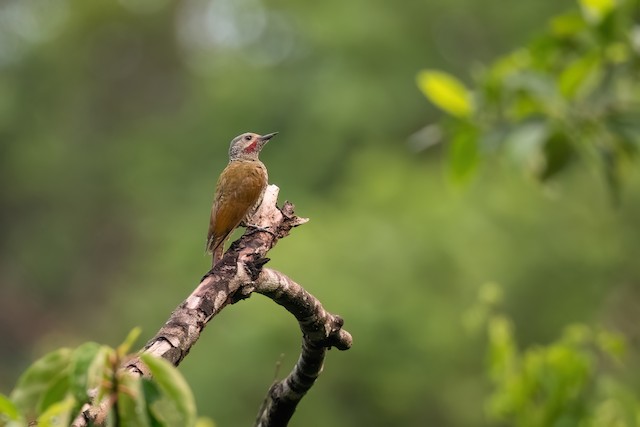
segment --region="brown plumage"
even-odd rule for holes
[[[211,212],[209,228],[207,238],[206,251],[212,253],[212,267],[216,264],[222,256],[225,242],[234,229],[238,227],[243,220],[248,220],[261,201],[268,182],[268,176],[266,167],[258,158],[259,153],[262,148],[276,133],[269,134],[262,136],[252,133],[245,133],[232,140],[229,151],[230,162],[220,175],[217,183],[214,200]]]

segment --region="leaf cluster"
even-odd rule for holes
[[[527,45],[500,58],[489,66],[478,69],[473,76],[473,89],[468,89],[455,77],[438,70],[424,70],[417,75],[417,84],[426,97],[450,117],[439,125],[451,141],[450,156],[451,173],[454,179],[465,179],[474,170],[482,153],[504,150],[527,172],[541,181],[548,180],[580,159],[601,172],[614,199],[618,198],[625,167],[636,159],[640,144],[640,126],[636,119],[640,113],[638,74],[640,70],[640,29],[633,18],[638,6],[638,0],[579,0],[579,9],[556,16],[551,19],[545,33]]]
[[[197,419],[194,397],[188,385],[177,369],[167,361],[145,354],[140,356],[153,375],[153,379],[142,378],[119,369],[125,359],[130,348],[139,335],[139,329],[134,329],[123,343],[116,349],[93,342],[87,342],[74,349],[64,348],[53,351],[36,361],[23,373],[14,389],[9,396],[0,395],[0,426],[15,427],[33,423],[41,427],[68,426],[80,412],[84,404],[91,402],[95,405],[89,412],[101,405],[106,405],[108,411],[97,414],[96,423],[108,426],[122,425],[135,426],[213,426],[212,421],[205,419]]]
[[[545,345],[535,344],[522,349],[518,347],[513,322],[508,316],[491,307],[500,302],[501,289],[495,284],[487,284],[481,288],[479,302],[473,310],[475,320],[484,319],[488,338],[488,349],[486,371],[493,389],[485,402],[485,409],[488,416],[499,423],[516,427],[551,426],[605,426],[636,427],[640,414],[640,404],[632,392],[621,382],[619,368],[623,366],[627,348],[627,341],[621,334],[602,328],[573,324],[566,327],[559,338]]]

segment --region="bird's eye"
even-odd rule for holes
[[[243,138],[247,141],[250,141],[252,139],[251,135],[247,135]]]

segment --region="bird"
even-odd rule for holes
[[[261,202],[268,183],[268,175],[266,167],[259,159],[259,153],[268,141],[275,136],[277,132],[266,134],[244,133],[236,137],[231,141],[229,149],[229,162],[220,175],[217,182],[211,212],[206,244],[206,252],[212,254],[212,269],[222,257],[224,245],[229,236],[243,221],[247,226],[250,217]]]

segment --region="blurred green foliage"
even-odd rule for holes
[[[475,85],[473,93],[455,78],[441,71],[425,70],[418,74],[418,86],[431,101],[455,119],[446,124],[448,138],[452,139],[450,160],[453,177],[462,177],[472,170],[479,152],[492,153],[499,149],[507,152],[528,172],[543,181],[553,177],[579,158],[602,171],[614,200],[618,201],[623,177],[640,150],[640,127],[637,120],[640,114],[640,87],[637,78],[640,68],[640,28],[637,24],[639,4],[637,0],[579,0],[579,9],[555,16],[549,22],[547,31],[530,43],[495,61],[491,66],[478,69],[474,75]]]
[[[166,361],[144,353],[141,358],[152,373],[152,380],[133,376],[119,369],[140,333],[139,329],[133,330],[123,344],[114,349],[91,342],[84,343],[75,349],[62,348],[49,353],[38,360],[23,373],[9,398],[0,394],[0,424],[8,427],[30,425],[34,422],[43,427],[70,425],[80,412],[83,405],[91,400],[87,392],[92,392],[93,404],[106,407],[108,412],[97,416],[96,421],[108,426],[126,425],[131,426],[212,426],[212,421],[204,418],[197,419],[194,396],[185,380],[176,368]]]
[[[548,2],[524,0],[505,6],[501,0],[407,1],[400,6],[380,0],[328,1],[315,4],[292,1],[222,0],[72,2],[63,0],[9,0],[0,7],[0,392],[8,393],[27,366],[53,348],[78,346],[84,341],[117,342],[136,324],[150,338],[198,281],[209,265],[202,252],[215,180],[226,163],[229,140],[243,131],[280,132],[261,155],[282,198],[294,201],[298,214],[312,218],[270,252],[271,266],[285,272],[321,299],[327,309],[344,317],[355,344],[347,353],[329,353],[324,374],[300,405],[291,425],[320,426],[502,425],[485,415],[485,399],[493,392],[485,377],[487,341],[464,325],[480,284],[492,280],[505,286],[504,313],[517,326],[513,335],[522,349],[553,344],[567,323],[603,324],[626,335],[630,344],[621,389],[640,386],[637,351],[640,268],[636,254],[640,253],[640,175],[635,167],[627,168],[622,205],[615,211],[606,200],[605,186],[580,162],[543,186],[521,174],[522,164],[504,159],[537,159],[546,117],[514,120],[491,118],[502,111],[478,95],[489,89],[475,83],[471,116],[418,130],[439,117],[415,86],[413,77],[420,70],[447,70],[453,75],[491,74],[492,69],[478,66],[526,43],[552,17],[578,6],[571,0]],[[251,424],[282,353],[282,371],[293,365],[299,351],[299,331],[293,319],[265,298],[255,297],[229,308],[213,321],[180,369],[193,391],[199,412],[222,426]],[[560,99],[572,118],[590,97],[566,77]],[[626,3],[605,15],[616,18],[613,29],[634,28],[638,12]],[[578,46],[564,61],[576,65],[595,42],[569,36],[558,43]],[[467,187],[451,186],[442,140],[449,146],[457,169],[453,177],[468,181]],[[501,93],[535,106],[535,89]],[[497,146],[508,146],[523,156],[486,156]],[[591,34],[607,22],[588,22],[573,34]],[[590,66],[586,58],[573,72],[577,81]],[[540,65],[543,83],[558,76]],[[625,129],[634,130],[634,111],[629,109]],[[483,142],[495,130],[495,145]],[[564,49],[548,59],[563,60]],[[617,70],[625,61],[607,65]]]
[[[615,379],[620,374],[625,354],[626,342],[620,334],[579,324],[573,324],[565,328],[560,338],[546,345],[536,345],[523,350],[519,350],[514,334],[514,326],[509,318],[496,311],[495,307],[500,301],[500,288],[490,282],[481,288],[479,302],[468,319],[477,326],[477,320],[486,325],[489,342],[488,373],[494,389],[487,401],[486,410],[489,417],[507,425],[517,427],[540,426],[636,426],[640,415],[640,406],[635,396]]]

